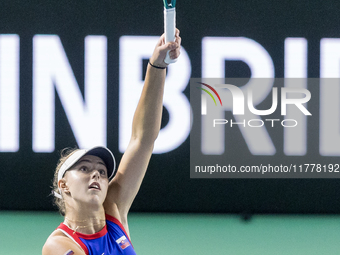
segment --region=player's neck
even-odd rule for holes
[[[79,232],[85,234],[93,234],[98,232],[103,229],[106,223],[105,220],[105,213],[103,207],[102,210],[70,210],[66,212],[64,223],[69,227],[76,232]]]

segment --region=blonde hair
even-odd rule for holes
[[[53,188],[53,193],[55,192],[61,195],[62,196],[60,193],[58,185],[58,174],[60,169],[63,164],[72,154],[78,150],[77,148],[66,148],[61,151],[60,158],[57,164],[55,172],[54,171],[53,185],[52,190]],[[60,214],[64,216],[66,212],[66,209],[64,200],[54,196],[54,201],[53,199],[54,204],[58,207]]]

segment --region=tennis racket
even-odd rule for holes
[[[164,6],[164,27],[165,39],[165,43],[172,41],[175,41],[176,20],[176,10],[175,6],[176,4],[176,0],[171,0],[171,3],[168,3],[168,0],[163,0]],[[173,63],[177,61],[177,59],[171,59],[169,55],[169,50],[164,61],[165,63],[169,64]]]

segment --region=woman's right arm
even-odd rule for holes
[[[85,255],[84,251],[76,244],[69,238],[64,235],[56,234],[53,233],[47,240],[43,247],[42,251],[42,255]]]

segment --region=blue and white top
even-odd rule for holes
[[[89,235],[76,232],[63,223],[61,223],[57,229],[62,231],[65,235],[69,237],[83,249],[86,255],[117,255],[115,254],[124,255],[136,255],[135,251],[129,238],[123,226],[117,219],[112,216],[106,214],[106,224],[104,228],[100,231],[94,234]]]

